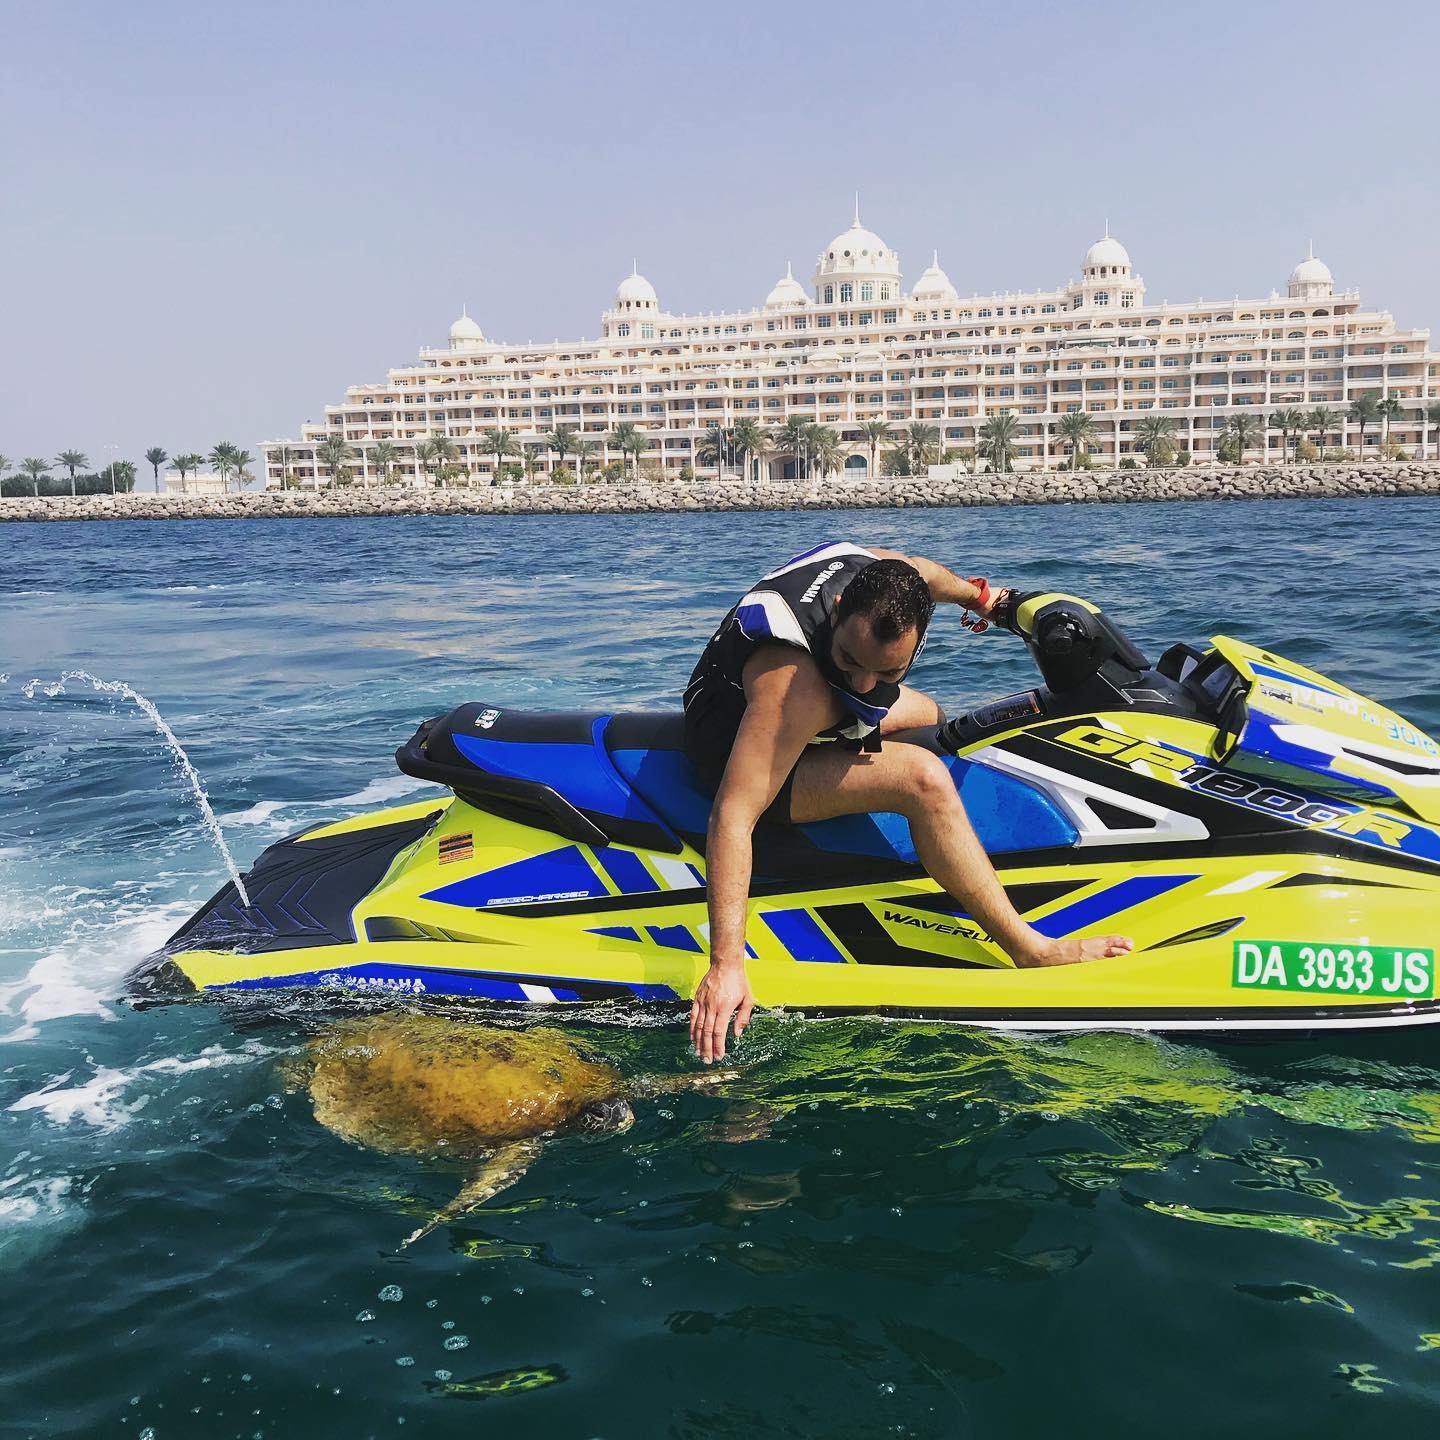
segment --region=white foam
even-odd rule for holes
[[[219,817],[222,823],[229,826],[264,826],[272,824],[272,817],[281,811],[289,808],[293,802],[271,800],[258,802],[242,811],[230,813]]]
[[[72,1198],[75,1185],[70,1176],[31,1174],[10,1176],[0,1181],[0,1268],[10,1268],[35,1258],[50,1248],[64,1231],[71,1229],[80,1221],[81,1211]]]
[[[371,781],[364,789],[353,794],[326,801],[315,802],[319,808],[338,809],[368,806],[399,798],[428,787],[426,783],[404,775],[395,775]]]
[[[23,977],[0,985],[0,1013],[19,1016],[21,1023],[13,1030],[0,1036],[0,1043],[28,1040],[37,1035],[40,1023],[67,1016],[92,1015],[105,1019],[115,1018],[105,1000],[114,993],[116,983],[136,962],[159,947],[196,906],[190,901],[178,901],[123,916],[96,935],[88,925],[76,927],[63,944],[38,958]]]
[[[128,1101],[124,1098],[126,1091],[147,1075],[176,1075],[212,1068],[249,1064],[261,1058],[282,1052],[250,1039],[237,1050],[228,1050],[218,1045],[209,1046],[198,1055],[187,1059],[168,1057],[126,1070],[95,1064],[90,1078],[75,1086],[65,1084],[75,1076],[73,1070],[52,1080],[48,1085],[17,1100],[7,1108],[12,1114],[39,1110],[52,1124],[63,1125],[80,1122],[103,1132],[115,1131],[129,1122],[152,1098],[144,1093]]]

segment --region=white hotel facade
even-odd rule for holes
[[[1344,407],[1366,391],[1399,397],[1404,415],[1390,424],[1389,439],[1414,454],[1424,435],[1423,408],[1440,397],[1440,356],[1430,351],[1429,330],[1398,327],[1389,312],[1365,307],[1357,290],[1336,290],[1329,268],[1311,254],[1293,268],[1283,296],[1152,304],[1123,244],[1106,234],[1086,251],[1080,279],[1051,290],[961,297],[936,259],[906,293],[898,254],[856,219],[820,253],[809,292],[787,271],[756,309],[694,316],[664,310],[651,284],[636,272],[622,280],[596,340],[517,345],[491,341],[466,313],[452,325],[447,346],[422,349],[417,363],[392,370],[384,383],[356,385],[296,437],[264,444],[267,483],[325,481],[313,447],[328,435],[345,438],[356,478],[372,479],[368,452],[377,441],[391,441],[399,458],[391,476],[425,484],[414,446],[438,431],[452,438],[469,479],[484,484],[495,466],[484,432],[506,428],[550,470],[560,462],[543,437],[560,425],[596,441],[598,462],[619,457],[606,439],[622,422],[636,425],[649,441],[646,457],[673,478],[689,462],[705,429],[749,418],[771,429],[797,416],[833,427],[847,445],[846,475],[865,476],[870,453],[857,428],[863,421],[886,420],[897,431],[917,420],[938,427],[944,448],[975,446],[979,428],[999,410],[1014,410],[1019,424],[1016,469],[1059,468],[1069,455],[1054,426],[1066,411],[1089,410],[1095,421],[1090,448],[1097,464],[1112,463],[1140,449],[1132,427],[1149,410],[1170,414],[1175,444],[1208,461],[1236,408],[1329,407],[1340,412],[1327,441],[1360,450],[1359,427],[1343,418]],[[795,475],[794,458],[778,452],[758,462],[774,479]],[[1279,455],[1280,435],[1263,433],[1248,459]],[[1365,452],[1379,450],[1380,425],[1365,433]]]

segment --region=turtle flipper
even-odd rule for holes
[[[538,1140],[520,1140],[501,1145],[485,1160],[480,1168],[465,1184],[450,1203],[426,1224],[415,1231],[402,1242],[399,1248],[404,1249],[446,1224],[458,1219],[496,1194],[519,1180],[543,1148]]]
[[[687,1091],[708,1089],[740,1078],[742,1073],[739,1069],[725,1069],[671,1074],[642,1076],[631,1082],[630,1093],[637,1098],[648,1098]]]

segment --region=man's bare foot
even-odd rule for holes
[[[1128,953],[1133,947],[1130,939],[1116,934],[1078,940],[1070,939],[1043,941],[1036,949],[1016,958],[1017,968],[1031,968],[1071,964],[1115,957]]]

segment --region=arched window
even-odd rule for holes
[[[617,334],[621,337],[627,337],[630,333],[630,325],[627,323],[620,323],[617,328]]]
[[[891,284],[883,281],[880,287],[880,294],[879,298],[884,301],[894,298]]]
[[[1098,307],[1108,306],[1110,299],[1109,292],[1104,290],[1095,292],[1093,303]]]
[[[839,297],[841,303],[848,303],[853,301],[853,284],[850,282],[841,282]]]
[[[834,285],[826,285],[824,288],[823,297],[824,303],[833,303],[834,299]]]
[[[874,298],[874,286],[872,282],[862,282],[860,286],[860,295],[859,297],[862,302],[873,302]]]

